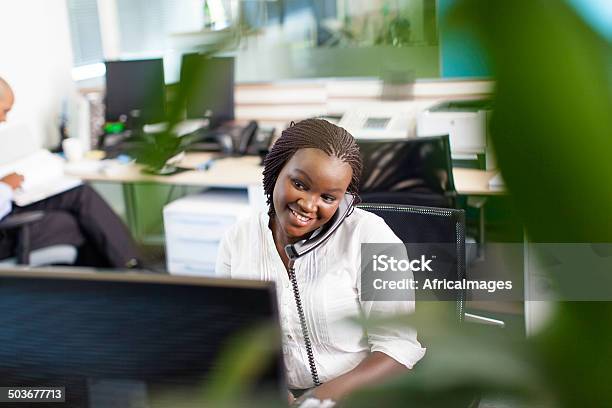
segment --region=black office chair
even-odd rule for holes
[[[8,258],[0,259],[0,266],[22,265],[39,266],[59,264],[64,265],[69,265],[75,263],[77,256],[77,249],[71,245],[54,245],[38,249],[32,250],[31,245],[31,240],[30,225],[41,220],[44,216],[44,211],[29,211],[7,216],[0,223],[0,234],[5,234],[10,230],[17,229],[17,244],[14,252],[14,256]]]
[[[466,277],[465,224],[465,214],[463,210],[446,208],[437,208],[405,205],[362,203],[357,207],[380,216],[400,239],[407,244],[420,244],[419,249],[435,256],[439,262],[436,264],[435,277],[453,280],[460,280]],[[462,290],[449,292],[437,291],[430,293],[420,290],[415,292],[416,306],[416,313],[419,314],[419,302],[425,300],[454,300],[454,305],[450,305],[454,310],[458,323],[466,322],[492,325],[500,327],[505,327],[503,322],[465,312],[466,291]],[[459,395],[454,406],[466,406],[470,408],[478,407],[481,399],[481,394],[476,391],[473,395]],[[425,340],[424,344],[428,346],[430,352],[437,352],[428,345],[428,338],[432,334],[417,327],[421,341]],[[409,258],[411,245],[407,245]]]
[[[436,268],[430,278],[444,278],[450,280],[460,280],[466,277],[465,246],[465,216],[463,210],[442,208],[387,204],[363,203],[358,205],[358,208],[371,212],[381,217],[399,238],[406,244],[420,244],[418,249],[436,257]],[[421,300],[455,300],[455,311],[458,321],[463,321],[465,313],[465,291],[439,291],[427,292],[419,290],[415,292],[417,302]],[[411,250],[412,246],[408,245],[408,256],[411,257]]]
[[[363,202],[376,203],[389,203],[450,208],[456,207],[456,199],[457,195],[454,183],[449,139],[447,135],[406,139],[380,140],[359,140],[358,144],[361,152],[363,167],[360,188],[360,194]]]
[[[360,203],[358,207],[380,216],[400,239],[407,244],[420,244],[418,250],[436,255],[438,268],[428,277],[441,279],[460,280],[468,276],[466,263],[465,238],[465,214],[463,210],[456,209],[373,203]],[[505,328],[505,322],[500,320],[472,313],[465,313],[466,291],[444,291],[440,290],[428,292],[419,289],[416,293],[416,301],[433,300],[455,300],[454,310],[458,321],[489,325],[501,328]]]
[[[442,135],[398,140],[358,140],[363,163],[360,191],[362,202],[412,205],[433,207],[458,208],[457,195],[453,175],[449,135]],[[479,242],[478,246],[468,246],[468,261],[472,262],[483,257],[482,249],[485,242],[484,219],[484,208],[485,200],[469,198],[466,204],[477,209],[479,213],[477,236],[468,238],[468,242]]]

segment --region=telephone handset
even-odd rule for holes
[[[258,155],[261,151],[269,149],[273,129],[268,129],[260,131],[257,121],[251,121],[245,126],[241,126],[230,123],[225,124],[212,129],[203,128],[181,137],[181,142],[182,146],[192,151],[219,151],[225,156],[242,156],[248,154]]]
[[[285,246],[285,251],[289,259],[289,266],[288,273],[291,282],[303,336],[312,378],[315,386],[321,385],[316,368],[310,337],[299,293],[297,279],[295,275],[294,263],[296,259],[303,256],[324,244],[327,240],[353,211],[353,204],[355,200],[355,196],[346,192],[334,216],[323,226],[317,230],[307,239],[291,244]]]
[[[352,213],[353,209],[353,204],[355,200],[355,196],[347,192],[340,203],[336,212],[330,221],[316,231],[307,239],[291,244],[285,246],[285,252],[290,260],[294,260],[312,251],[324,243],[335,231],[339,227],[346,217]]]

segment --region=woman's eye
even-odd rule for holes
[[[331,202],[335,201],[335,197],[331,196],[323,196],[323,200],[328,203],[333,203]]]
[[[305,189],[305,187],[301,182],[297,180],[293,180],[293,185],[297,188],[301,190]]]

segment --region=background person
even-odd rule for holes
[[[46,211],[43,219],[31,225],[31,249],[36,249],[59,244],[73,245],[78,248],[77,264],[85,266],[125,268],[141,267],[135,243],[125,225],[102,198],[89,185],[83,185],[24,207],[15,206],[12,202],[13,192],[20,187],[24,180],[22,175],[12,173],[0,178],[0,219],[12,214],[17,214],[28,211]],[[0,78],[0,122],[4,122],[14,103],[14,94],[10,86],[4,79]],[[13,256],[17,241],[17,230],[0,230],[0,259]]]

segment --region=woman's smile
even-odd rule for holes
[[[288,207],[289,211],[292,216],[291,218],[295,221],[298,226],[306,227],[307,226],[316,218],[305,215],[297,210],[292,209],[290,205],[288,205]]]

